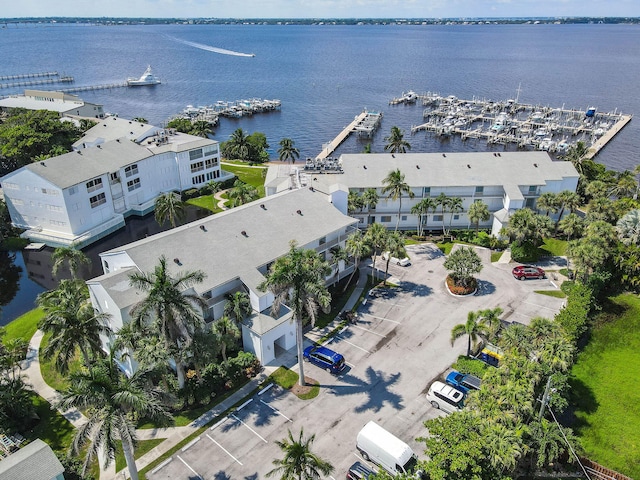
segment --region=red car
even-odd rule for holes
[[[521,266],[514,267],[512,271],[514,278],[521,280],[530,279],[528,278],[542,279],[546,277],[545,271],[541,268],[533,266],[527,265],[519,265]]]

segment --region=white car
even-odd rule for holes
[[[401,259],[391,256],[391,260],[390,261],[400,266],[407,266],[411,265],[410,259],[407,257],[405,257]],[[382,259],[386,261],[389,258],[390,252],[384,252],[382,255]]]
[[[461,410],[464,406],[464,400],[465,394],[461,391],[451,386],[439,381],[435,381],[430,387],[426,395],[427,400],[429,401],[434,408],[440,409],[448,413],[452,413]]]

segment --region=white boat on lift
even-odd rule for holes
[[[156,85],[161,83],[161,81],[153,75],[152,71],[149,65],[141,77],[137,78],[132,77],[128,78],[127,83],[130,86],[143,86]]]

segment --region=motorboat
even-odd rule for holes
[[[128,78],[127,83],[130,86],[145,86],[156,85],[161,83],[161,81],[153,75],[152,71],[149,65],[142,76],[138,78],[134,78],[132,77]]]
[[[417,94],[413,91],[409,91],[406,93],[404,93],[401,100],[405,103],[415,103],[417,99]]]

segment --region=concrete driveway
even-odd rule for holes
[[[146,476],[152,479],[202,478],[211,479],[262,479],[273,467],[272,460],[282,456],[274,441],[285,439],[290,428],[296,438],[302,427],[307,435],[315,434],[314,452],[335,465],[334,473],[329,478],[343,478],[349,466],[359,458],[355,446],[356,433],[370,420],[375,421],[410,445],[420,457],[424,448],[414,439],[425,434],[424,421],[442,414],[426,401],[425,394],[432,381],[446,372],[459,355],[466,352],[466,339],[460,338],[452,348],[449,333],[456,324],[465,322],[469,311],[500,306],[505,310],[504,318],[526,324],[534,316],[553,317],[562,306],[563,300],[535,294],[534,290],[554,289],[550,280],[518,281],[512,277],[510,264],[491,264],[488,250],[478,249],[484,263],[483,271],[477,276],[481,287],[477,295],[462,298],[450,296],[445,286],[444,255],[433,245],[408,246],[411,267],[389,266],[390,280],[399,287],[373,292],[359,309],[357,324],[348,326],[329,342],[327,346],[345,355],[348,367],[338,378],[308,363],[305,374],[318,380],[321,386],[320,396],[310,401],[303,401],[275,386],[261,396],[257,395],[241,408],[210,429],[196,442],[174,455],[170,461]],[[295,369],[295,352],[291,350],[287,364]],[[317,332],[307,334],[307,345],[317,338]]]

